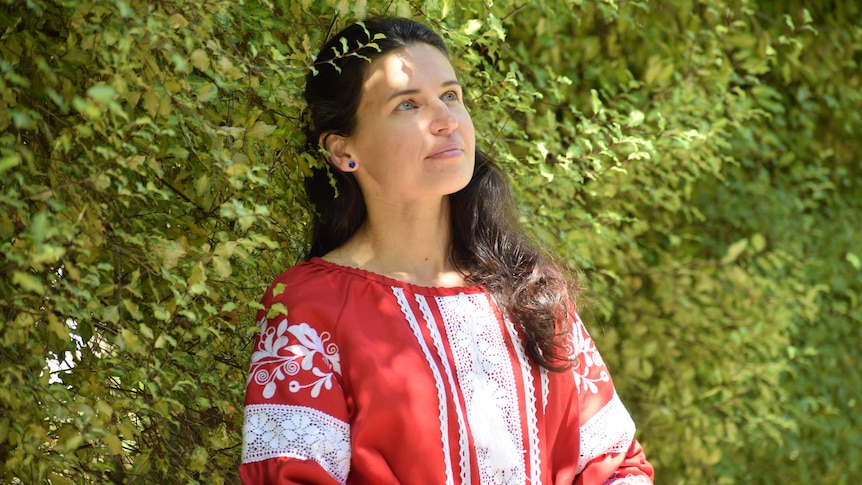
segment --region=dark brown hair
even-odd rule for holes
[[[517,222],[514,199],[507,179],[492,158],[477,148],[474,172],[468,186],[450,196],[451,245],[448,252],[451,261],[470,283],[483,286],[491,293],[522,335],[527,352],[533,361],[550,370],[561,371],[570,367],[563,336],[568,330],[571,288],[564,271],[526,237]],[[306,79],[305,97],[310,113],[310,121],[306,127],[307,150],[320,154],[320,136],[329,133],[348,136],[354,132],[365,72],[370,61],[393,50],[424,42],[435,47],[448,57],[448,52],[442,38],[426,25],[407,19],[389,17],[368,20],[349,26],[336,35],[323,47]],[[345,243],[366,219],[366,208],[360,188],[352,174],[332,169],[336,187],[331,186],[328,169],[316,169],[306,180],[306,191],[316,209],[309,257],[321,256]]]

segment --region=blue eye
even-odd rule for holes
[[[404,111],[408,110],[415,109],[416,105],[413,101],[404,101],[398,105],[396,109],[400,111]]]
[[[454,91],[449,91],[444,94],[441,98],[445,101],[458,101],[458,96],[456,92]]]

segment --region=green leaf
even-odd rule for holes
[[[22,288],[23,290],[32,292],[41,295],[45,295],[45,288],[42,282],[32,274],[15,270],[12,274],[12,282]]]
[[[862,262],[856,254],[848,252],[845,257],[846,261],[850,263],[853,268],[858,271],[858,270],[862,269]]]
[[[257,121],[253,127],[246,131],[246,137],[253,139],[262,139],[268,136],[275,130],[276,126],[274,125],[267,124],[261,121]]]
[[[270,319],[281,316],[288,316],[288,309],[281,303],[274,303],[268,308],[266,316],[269,320]]]
[[[44,212],[38,212],[31,218],[30,233],[32,238],[35,243],[41,243],[47,238],[49,225],[48,220],[48,214]]]
[[[725,255],[721,260],[721,264],[727,265],[735,261],[739,256],[747,247],[749,242],[747,238],[738,241],[730,245]]]
[[[124,454],[123,450],[122,443],[119,437],[113,434],[107,434],[101,437],[103,441],[104,441],[108,448],[108,454],[115,455],[120,455]]]
[[[218,256],[214,256],[212,261],[214,269],[216,273],[220,278],[224,279],[230,277],[232,273],[231,263],[228,259]]]
[[[14,153],[0,157],[0,174],[9,170],[19,165],[21,161],[21,156],[17,153]]]
[[[116,91],[113,86],[102,84],[96,84],[87,89],[87,96],[99,102],[106,103],[112,102],[116,95]]]
[[[638,110],[635,110],[630,113],[627,123],[630,127],[635,127],[641,125],[643,122],[645,117],[644,113]]]
[[[202,263],[203,262],[198,262],[193,268],[189,277],[187,281],[190,286],[200,283],[205,283],[207,279],[206,271]]]

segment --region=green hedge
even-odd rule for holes
[[[307,210],[300,181],[314,161],[300,155],[303,75],[323,38],[357,18],[386,13],[417,17],[444,33],[465,83],[481,146],[500,158],[519,192],[524,221],[543,241],[580,269],[586,290],[579,303],[636,421],[660,483],[848,483],[862,472],[862,393],[855,370],[862,346],[862,197],[858,197],[862,154],[862,9],[853,3],[752,1],[377,1],[365,2],[186,0],[143,2],[116,0],[1,0],[0,13],[0,483],[234,483],[241,445],[242,399],[258,298],[276,273],[303,258]]]

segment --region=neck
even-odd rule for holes
[[[339,264],[360,268],[420,286],[464,286],[464,279],[451,264],[449,257],[449,247],[451,239],[448,198],[444,198],[438,203],[420,207],[368,206],[367,220],[347,243],[326,255],[323,258]]]

